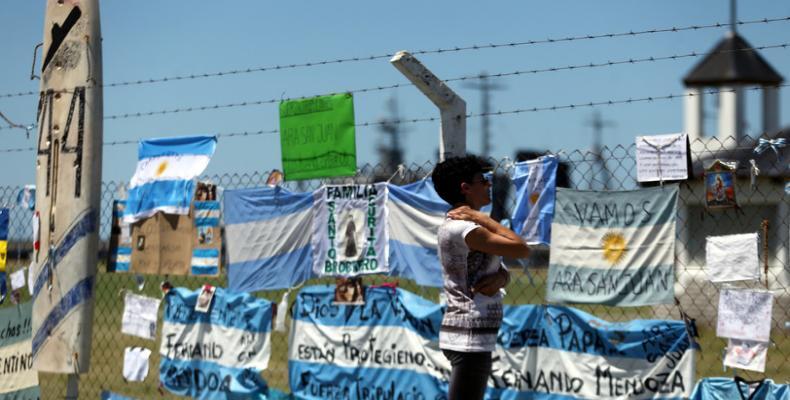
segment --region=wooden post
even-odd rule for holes
[[[439,160],[444,161],[447,157],[462,156],[466,154],[466,102],[429,70],[417,59],[406,51],[400,51],[389,61],[416,86],[416,87],[440,109],[441,122],[439,148]]]

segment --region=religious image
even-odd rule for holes
[[[710,167],[705,170],[706,203],[709,208],[728,208],[737,206],[735,198],[735,170],[737,163],[729,163],[716,160]]]

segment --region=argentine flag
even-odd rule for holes
[[[313,192],[292,192],[280,187],[264,187],[248,189],[228,190],[224,193],[224,216],[228,261],[228,285],[230,290],[241,291],[275,290],[293,287],[316,276],[312,270],[313,260],[312,229],[316,212],[315,196]],[[389,269],[389,275],[413,280],[420,286],[442,287],[442,269],[438,258],[437,233],[439,225],[443,222],[449,206],[437,195],[429,178],[403,186],[387,184],[389,194],[386,202]]]
[[[511,224],[514,231],[525,239],[528,244],[549,246],[551,239],[551,227],[554,211],[556,192],[556,175],[558,167],[558,161],[555,156],[547,155],[534,160],[523,161],[515,164],[511,177],[516,189],[517,197]]]
[[[138,165],[129,185],[129,193],[123,219],[125,223],[132,223],[150,216],[159,211],[170,214],[188,215],[191,200],[195,189],[194,179],[205,170],[216,148],[217,138],[212,136],[183,137],[155,139],[140,141],[138,148]]]

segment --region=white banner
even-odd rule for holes
[[[314,192],[314,212],[312,241],[313,263],[313,271],[319,276],[353,276],[362,274],[385,273],[389,271],[388,258],[387,208],[388,189],[386,183],[378,183],[363,185],[327,185]]]

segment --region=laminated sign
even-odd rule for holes
[[[328,185],[314,192],[315,214],[314,212],[312,244],[314,257],[313,270],[318,275],[335,275],[352,276],[362,274],[388,272],[388,254],[387,215],[386,204],[388,192],[386,183],[362,185]]]
[[[677,184],[632,191],[613,192],[581,191],[557,188],[555,215],[552,226],[552,246],[550,257],[546,299],[550,301],[632,306],[671,304],[674,298],[674,273],[676,209],[678,189]]]
[[[356,152],[353,98],[351,93],[344,94],[321,96],[308,99],[284,101],[280,103],[279,111],[280,117],[280,132],[282,163],[285,180],[298,180],[327,177],[352,176],[356,174]]]

